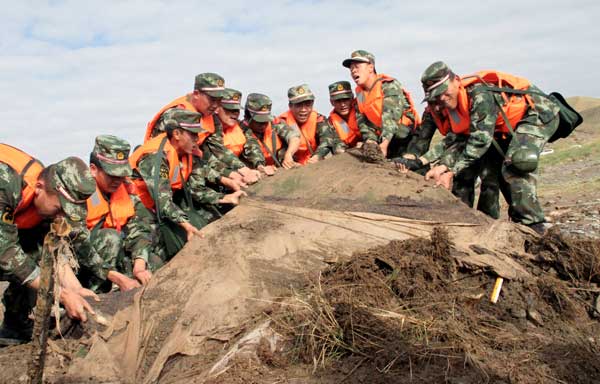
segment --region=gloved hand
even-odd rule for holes
[[[404,165],[407,168],[412,171],[415,171],[423,167],[423,164],[421,160],[417,158],[418,159],[409,159],[402,157],[398,157],[400,158],[394,158],[393,160],[397,165],[400,164]]]

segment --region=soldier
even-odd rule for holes
[[[71,157],[45,168],[40,162],[22,151],[5,144],[0,145],[0,280],[11,282],[4,293],[3,303],[5,308],[4,320],[0,333],[1,342],[13,339],[12,341],[26,341],[31,337],[32,323],[28,316],[35,303],[35,291],[40,287],[40,247],[49,228],[49,221],[59,216],[65,215],[71,222],[81,222],[86,215],[85,200],[94,192],[95,184],[84,162],[77,158]],[[59,300],[64,306],[69,317],[87,321],[86,311],[94,313],[84,296],[89,296],[98,299],[91,291],[83,288],[75,276],[70,266],[65,265],[58,271],[61,288]],[[81,237],[74,237],[72,245],[77,251],[81,243]],[[92,252],[86,256],[98,261],[98,255]]]
[[[363,140],[378,143],[384,157],[392,158],[404,155],[411,136],[419,128],[419,115],[415,108],[410,95],[407,90],[403,88],[399,81],[387,75],[377,73],[375,67],[375,58],[373,54],[363,50],[357,50],[352,53],[350,58],[343,60],[343,66],[349,68],[352,78],[357,85],[356,89],[357,111],[357,121]]]
[[[246,100],[244,115],[244,119],[241,125],[244,130],[247,141],[244,147],[244,156],[252,167],[261,170],[268,175],[274,173],[276,167],[282,167],[288,170],[296,165],[293,157],[300,144],[300,132],[290,127],[278,118],[274,119],[271,114],[272,102],[268,96],[257,93],[250,93]]]
[[[101,135],[96,137],[94,148],[90,155],[90,171],[96,182],[96,191],[87,201],[87,226],[91,233],[91,242],[110,269],[107,275],[107,280],[115,284],[123,291],[131,289],[147,284],[152,276],[149,266],[151,258],[157,265],[157,256],[152,254],[157,246],[158,237],[154,232],[154,217],[135,194],[135,187],[127,178],[133,173],[128,161],[130,145],[124,140],[112,135]],[[90,277],[87,285],[95,290],[109,291],[111,287]],[[126,276],[132,274],[137,281]]]
[[[313,109],[315,96],[307,85],[302,83],[302,85],[291,87],[288,91],[289,109],[278,117],[293,129],[298,129],[301,135],[300,144],[298,149],[294,155],[295,162],[304,165],[308,163],[316,163],[330,153],[333,154],[343,152],[344,148],[343,144],[325,117]]]
[[[336,131],[341,141],[348,147],[353,148],[362,144],[362,139],[356,118],[356,104],[350,83],[346,81],[338,81],[329,85],[330,102],[334,109],[330,113],[328,120],[330,124]]]
[[[247,182],[255,182],[259,176],[256,171],[251,170],[223,145],[223,133],[221,124],[215,115],[221,105],[221,100],[225,91],[224,80],[220,75],[213,73],[203,73],[196,76],[193,92],[172,101],[161,109],[148,124],[144,141],[146,142],[160,133],[164,132],[164,123],[172,117],[163,115],[167,111],[173,108],[190,110],[201,114],[202,131],[198,134],[198,146],[204,150],[205,159],[215,156],[209,164],[223,175],[233,179],[237,186],[225,185],[239,191],[239,186]]]
[[[479,167],[481,173],[493,173],[509,205],[509,216],[513,221],[527,225],[540,233],[544,231],[545,218],[537,197],[536,184],[537,176],[535,172],[539,155],[545,144],[558,128],[559,120],[558,115],[559,107],[526,79],[496,71],[483,71],[460,79],[444,62],[435,62],[426,69],[422,77],[427,100],[435,100],[443,105],[440,115],[431,115],[440,131],[454,133],[447,135],[442,144],[444,149],[449,148],[457,136],[467,137],[464,149],[456,153],[451,163],[443,158],[440,164],[431,169],[425,177],[434,179],[436,183],[449,189],[454,177],[459,177],[471,167]]]
[[[206,164],[202,164],[200,157],[192,156],[198,140],[198,133],[203,131],[202,125],[198,121],[200,114],[182,109],[175,109],[169,113],[174,118],[164,122],[165,132],[155,137],[136,149],[130,158],[130,164],[134,170],[132,179],[137,188],[137,193],[144,205],[155,212],[168,258],[172,257],[181,247],[195,235],[201,235],[199,229],[218,216],[214,205],[221,204],[238,205],[240,196],[247,195],[242,191],[237,191],[228,195],[224,195],[206,187]]]

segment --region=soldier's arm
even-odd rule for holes
[[[163,158],[158,171],[159,172],[158,189],[158,197],[161,217],[169,220],[175,223],[179,223],[188,222],[187,214],[173,202],[172,191],[169,178],[169,167],[166,159]],[[154,156],[146,156],[139,161],[138,170],[140,174],[147,186],[149,191],[154,191],[155,190],[154,179],[155,165]],[[151,195],[154,196],[152,192]]]
[[[265,165],[265,159],[260,145],[258,141],[252,134],[249,130],[245,130],[244,133],[246,138],[246,142],[243,148],[242,157],[249,163],[250,167],[255,169],[259,167]]]
[[[24,284],[32,281],[39,276],[40,271],[35,260],[24,252],[19,243],[18,230],[17,226],[13,223],[14,215],[13,217],[14,209],[17,205],[17,200],[20,196],[21,183],[17,182],[14,186],[17,175],[7,166],[0,164],[0,267],[0,271],[3,275],[7,276],[9,280]]]
[[[412,137],[408,145],[407,149],[407,153],[415,155],[416,157],[420,157],[428,151],[430,147],[431,141],[437,129],[430,112],[427,108],[423,113],[422,122],[420,126]]]
[[[200,204],[217,205],[219,200],[225,195],[216,191],[206,185],[207,176],[211,171],[210,167],[199,158],[194,157],[194,162],[192,167],[192,171],[188,180],[188,186],[193,200]]]
[[[317,129],[316,133],[318,141],[318,146],[315,152],[322,160],[329,153],[335,154],[335,152],[340,146],[341,141],[338,136],[336,131],[330,126],[327,120],[324,116],[320,115],[317,125]]]
[[[400,121],[404,112],[405,106],[409,104],[402,90],[401,84],[395,80],[390,82],[386,82],[382,84],[382,90],[384,96],[382,110],[382,126],[381,130],[380,141],[387,140],[391,140],[394,135],[400,138],[406,138],[410,133],[410,128],[401,124]]]
[[[204,155],[202,161],[211,171],[205,175],[211,183],[217,183],[221,177],[229,177],[233,170],[216,156],[211,152],[206,141],[205,142],[202,148]]]
[[[105,260],[101,257],[93,246],[90,238],[91,234],[84,220],[77,222],[67,219],[68,223],[71,225],[72,231],[70,235],[71,243],[78,261],[80,265],[84,267],[101,281],[107,280],[107,273],[115,267],[110,264],[109,260]]]
[[[134,204],[135,214],[128,221],[124,228],[123,232],[125,235],[123,242],[124,250],[131,254],[132,260],[141,259],[148,265],[150,255],[150,251],[154,248],[155,241],[159,236],[155,236],[153,228],[154,218],[138,197],[130,194],[130,198]]]
[[[482,157],[489,148],[492,142],[498,111],[496,102],[494,100],[494,93],[489,91],[480,91],[476,85],[472,91],[471,95],[472,103],[470,114],[471,123],[470,126],[470,134],[468,138],[464,149],[459,156],[455,164],[451,166],[444,164],[456,175],[471,165]]]
[[[215,118],[215,132],[208,137],[205,142],[206,146],[212,154],[213,154],[229,168],[235,170],[245,167],[245,164],[232,152],[224,145],[223,136],[223,132],[222,125],[219,120]]]

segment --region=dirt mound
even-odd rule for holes
[[[596,270],[567,262],[570,247],[562,260],[545,255],[549,243],[538,243],[529,228],[488,219],[462,204],[445,190],[434,188],[417,175],[401,175],[388,164],[366,164],[347,154],[316,164],[285,172],[258,183],[244,203],[204,229],[205,238],[192,240],[170,263],[157,272],[148,287],[120,300],[132,303],[123,308],[110,297],[102,308],[107,327],[87,326],[82,334],[91,334],[65,349],[65,356],[53,351],[46,377],[48,383],[112,382],[133,383],[308,382],[382,382],[412,380],[424,382],[458,378],[466,382],[480,382],[489,379],[522,382],[544,382],[548,376],[571,382],[577,374],[597,379],[595,362],[590,357],[596,350],[594,331],[597,321],[590,318],[592,297],[598,290],[593,280],[578,281]],[[0,350],[0,361],[16,362],[0,373],[0,382],[13,382],[23,369],[24,359],[13,358],[23,349]],[[487,298],[497,276],[506,278],[499,303],[493,306]],[[563,281],[560,266],[576,279]]]

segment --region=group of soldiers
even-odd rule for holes
[[[354,147],[375,146],[403,170],[417,171],[454,193],[472,207],[478,178],[482,180],[478,209],[497,219],[500,190],[508,203],[510,219],[543,231],[544,216],[536,195],[537,157],[558,126],[558,107],[525,79],[492,70],[461,78],[442,62],[431,63],[421,77],[427,105],[421,118],[409,93],[396,78],[377,73],[373,54],[359,49],[341,64],[348,69],[357,90],[355,94],[349,81],[338,81],[328,86],[332,110],[327,118],[314,109],[315,96],[306,83],[288,89],[289,110],[274,118],[271,99],[265,94],[250,93],[242,107],[242,92],[226,87],[224,79],[216,73],[201,73],[195,79],[193,91],[166,104],[148,123],[143,143],[131,153],[130,143],[113,135],[97,135],[88,164],[73,156],[46,167],[30,155],[8,145],[0,143],[0,279],[11,282],[3,297],[5,311],[0,340],[27,340],[31,334],[30,314],[40,279],[40,246],[52,220],[62,216],[70,223],[72,247],[80,267],[77,272],[66,266],[60,271],[61,301],[69,317],[84,321],[93,310],[86,298],[112,289],[129,290],[150,282],[153,272],[171,258],[208,223],[219,218],[246,195],[243,188],[279,171],[320,161]],[[444,136],[438,144],[429,145],[436,130]]]

